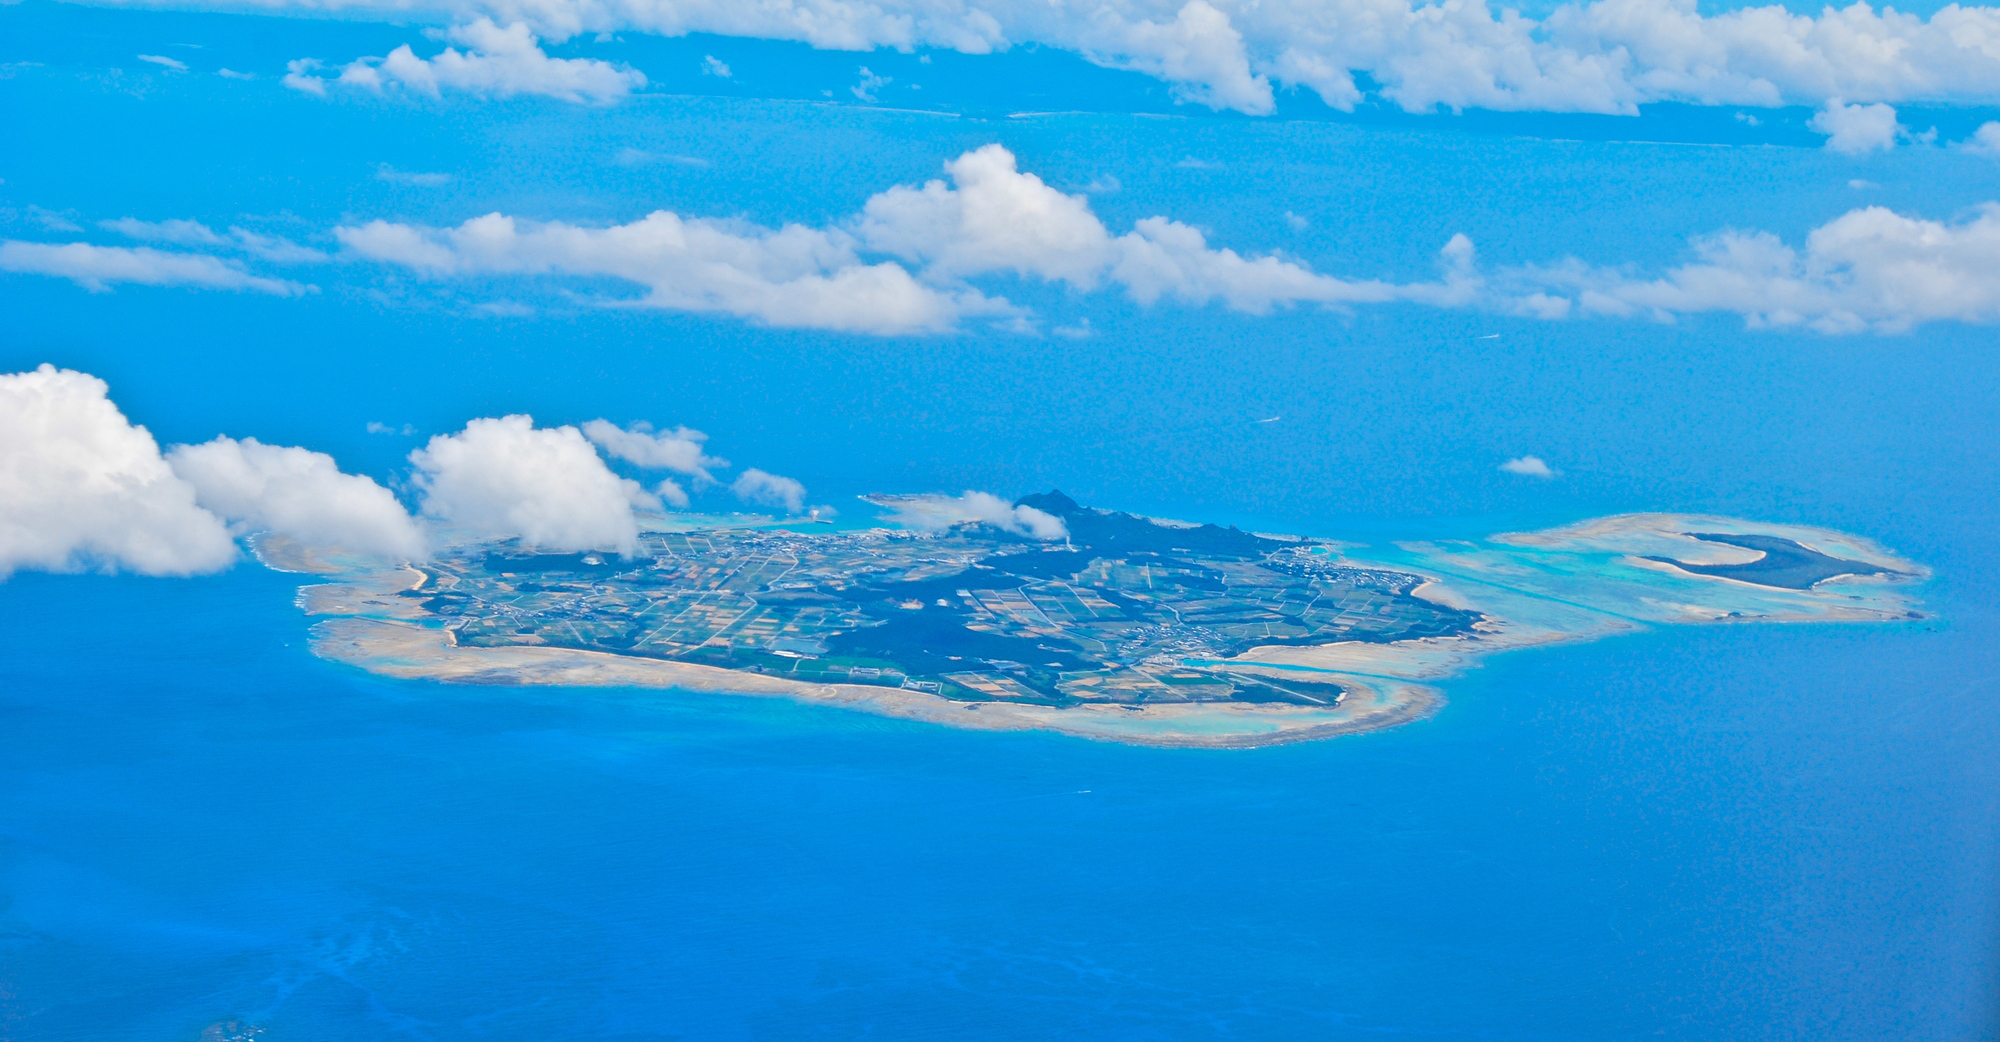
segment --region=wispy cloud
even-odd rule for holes
[[[37,206],[31,205],[26,208],[26,215],[33,222],[50,231],[63,232],[82,232],[82,227],[66,215]]]
[[[375,179],[389,183],[425,187],[439,187],[449,183],[454,179],[450,173],[405,171],[397,169],[385,163],[378,166],[374,175]]]
[[[695,168],[706,168],[712,165],[709,160],[695,156],[648,151],[629,147],[624,147],[613,156],[613,162],[620,166],[635,167],[655,165],[665,165]]]
[[[182,219],[171,219],[151,222],[128,217],[97,222],[100,227],[139,241],[188,246],[212,247],[240,251],[262,260],[283,264],[307,264],[324,262],[329,259],[325,253],[296,243],[286,238],[231,226],[224,235],[197,221]]]
[[[131,248],[99,246],[81,242],[56,244],[6,240],[0,242],[0,271],[63,277],[95,292],[107,291],[115,284],[174,286],[250,291],[281,296],[297,296],[317,291],[317,287],[250,274],[237,265],[209,254],[162,251],[146,247]]]
[[[889,77],[884,77],[872,72],[869,68],[864,66],[859,68],[860,82],[849,88],[851,94],[858,100],[868,103],[877,102],[879,89],[894,81]]]

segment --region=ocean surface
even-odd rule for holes
[[[1394,1037],[1517,1039],[1973,1038],[1988,1021],[1994,923],[1996,619],[1944,570],[1935,625],[1680,629],[1501,659],[1456,684],[1435,719],[1387,732],[1253,752],[1160,751],[1038,735],[962,732],[777,701],[693,694],[451,687],[386,681],[320,663],[306,652],[291,577],[248,568],[195,582],[18,575],[0,597],[0,881],[0,1027],[17,1039],[195,1039],[207,1024],[240,1020],[281,1039],[1270,1039]]]
[[[1917,625],[1688,627],[1500,657],[1452,683],[1435,718],[1385,732],[1258,751],[1150,750],[1035,734],[972,733],[741,696],[393,683],[313,659],[290,577],[255,565],[196,580],[18,574],[0,584],[0,1040],[189,1042],[258,1026],[267,1042],[508,1039],[953,1042],[1391,1039],[1949,1042],[1994,1037],[2000,993],[2000,366],[1991,329],[1943,325],[1891,337],[1746,330],[1736,317],[1555,322],[1400,306],[1245,315],[1026,283],[998,287],[1052,329],[1088,321],[1087,337],[993,333],[883,340],[759,328],[730,319],[577,304],[616,285],[534,298],[527,318],[476,310],[525,291],[499,279],[483,297],[357,265],[326,265],[299,301],[130,286],[105,295],[26,275],[0,281],[0,373],[52,362],[105,377],[118,405],[167,444],[228,434],[315,448],[407,492],[405,454],[472,417],[530,411],[543,426],[602,418],[701,427],[721,456],[796,477],[852,520],[862,492],[1063,491],[1099,507],[1372,542],[1478,536],[1628,511],[1711,513],[1852,531],[1936,570]],[[652,209],[821,225],[992,140],[1122,229],[1153,213],[1204,226],[1217,246],[1290,255],[1342,277],[1426,278],[1451,234],[1470,233],[1487,263],[1677,264],[1692,238],[1727,227],[1769,228],[1790,240],[1861,204],[1942,218],[1992,197],[1992,161],[1936,148],[1853,160],[1794,145],[1809,112],[1787,111],[1760,142],[1728,116],[1662,108],[1625,124],[1584,117],[1262,121],[1111,112],[977,118],[761,98],[647,96],[605,111],[546,101],[334,104],[270,86],[285,57],[379,54],[414,34],[403,27],[120,12],[29,2],[0,9],[0,124],[0,201],[8,235],[45,236],[26,206],[95,219],[251,220],[324,248],[334,223],[378,217],[449,225],[493,210],[578,221],[629,221]],[[181,38],[265,76],[252,82],[99,67]],[[714,52],[750,70],[755,44],[698,37],[671,47]],[[1562,472],[1544,483],[1494,469],[1528,452]],[[451,173],[428,189],[377,176],[383,168]],[[624,148],[691,160],[620,166]]]

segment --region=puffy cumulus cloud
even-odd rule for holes
[[[932,495],[885,497],[879,501],[893,510],[893,520],[907,527],[923,530],[938,530],[960,524],[979,523],[1044,541],[1067,540],[1069,533],[1061,518],[1033,507],[1016,506],[993,494],[969,490],[959,496]]]
[[[0,375],[0,576],[19,569],[66,571],[94,568],[131,571],[151,575],[184,575],[222,570],[234,561],[237,549],[222,520],[198,505],[195,488],[174,474],[148,430],[130,423],[108,396],[107,384],[93,376],[45,365],[31,372]]]
[[[80,242],[47,243],[8,240],[0,241],[0,271],[66,278],[94,292],[105,292],[114,284],[177,286],[257,292],[280,296],[298,296],[317,291],[317,287],[250,274],[237,263],[211,254],[157,250],[149,247],[109,247]]]
[[[681,426],[669,431],[655,431],[649,424],[641,422],[624,429],[602,418],[581,425],[584,435],[612,457],[643,468],[669,470],[694,477],[700,485],[714,483],[711,468],[730,466],[727,460],[707,455],[705,449],[706,433]],[[663,496],[680,507],[686,505],[686,493],[674,485],[675,493]]]
[[[1613,315],[1648,314],[1667,321],[1680,314],[1720,311],[1740,313],[1752,327],[1800,326],[1829,334],[1868,331],[1896,333],[1928,321],[1992,322],[2000,319],[2000,204],[1986,203],[1967,219],[1954,223],[1903,216],[1880,206],[1853,210],[1809,233],[1801,251],[1768,232],[1729,231],[1696,241],[1696,260],[1651,279],[1620,270],[1594,269],[1578,264],[1526,272],[1526,278],[1575,294],[1582,311]]]
[[[359,59],[342,68],[335,82],[379,91],[393,86],[436,97],[448,89],[492,97],[508,97],[521,94],[547,96],[572,102],[604,104],[614,102],[647,84],[644,74],[632,68],[592,59],[556,59],[548,56],[527,24],[517,21],[502,27],[487,17],[447,30],[446,38],[468,49],[448,47],[431,59],[418,58],[408,44],[398,47],[383,59]],[[283,82],[290,87],[318,95],[326,94],[325,80],[310,73],[318,66],[309,61],[293,62]]]
[[[1557,473],[1543,459],[1529,455],[1505,460],[1497,469],[1510,474],[1547,480],[1555,477]]]
[[[1899,136],[1906,131],[1898,121],[1896,110],[1888,104],[1844,104],[1837,98],[1831,100],[1809,120],[1808,128],[1828,136],[1827,149],[1849,155],[1861,155],[1876,151],[1887,151],[1894,148]]]
[[[1991,103],[2000,95],[2000,8],[1951,4],[1926,17],[1860,2],[1806,16],[1774,4],[1703,15],[1693,0],[1604,0],[1564,3],[1539,20],[1481,0],[1444,3],[1380,0],[1127,0],[1118,3],[1060,4],[1037,0],[767,0],[752,4],[685,0],[260,0],[267,9],[352,12],[364,18],[423,13],[446,18],[498,18],[552,38],[629,29],[677,36],[695,32],[798,41],[834,49],[943,47],[977,55],[1028,43],[1071,50],[1102,65],[1137,70],[1164,80],[1184,100],[1256,114],[1272,111],[1272,84],[1312,89],[1330,105],[1350,110],[1364,94],[1354,75],[1363,72],[1384,96],[1412,111],[1438,107],[1626,113],[1652,101],[1759,105],[1927,101]],[[325,81],[300,67],[285,82],[323,93]]]
[[[660,210],[632,223],[604,228],[523,221],[496,212],[445,230],[379,221],[335,230],[336,237],[357,255],[439,278],[480,274],[613,277],[648,287],[648,294],[630,304],[679,310],[726,313],[779,326],[887,334],[936,332],[949,329],[964,315],[1007,313],[1010,309],[973,291],[940,289],[921,283],[899,264],[861,262],[847,234],[792,225],[773,230],[733,221],[685,218]]]
[[[194,488],[198,505],[235,523],[239,531],[265,530],[280,533],[310,544],[403,559],[420,559],[425,556],[425,539],[414,521],[391,493],[368,477],[342,473],[331,456],[301,448],[267,445],[254,440],[219,437],[205,444],[176,446],[166,456],[175,474]]]
[[[1276,109],[1268,78],[1252,71],[1243,36],[1227,14],[1204,0],[1190,0],[1170,17],[1155,21],[1144,18],[1128,19],[1114,15],[1108,6],[1099,8],[1087,25],[1079,26],[1078,49],[1098,63],[1145,73],[1171,84],[1175,98],[1219,110],[1231,109],[1252,114],[1267,114]]]
[[[614,549],[628,554],[635,547],[638,532],[634,506],[657,507],[659,502],[635,482],[614,475],[576,427],[535,428],[529,415],[474,419],[458,434],[438,435],[410,455],[425,514],[466,535],[481,538],[518,538],[531,545],[556,550]]]
[[[1971,153],[1984,156],[2000,158],[2000,122],[1990,121],[1980,125],[1971,137],[1956,145],[1960,148]]]
[[[1014,307],[967,284],[974,277],[1009,274],[1065,283],[1084,291],[1111,282],[1144,304],[1166,297],[1197,305],[1215,301],[1252,313],[1294,303],[1346,304],[1411,300],[1447,306],[1470,302],[1480,290],[1469,240],[1457,236],[1442,250],[1443,281],[1405,285],[1333,278],[1276,255],[1249,256],[1210,246],[1201,230],[1163,217],[1149,217],[1115,237],[1093,212],[1086,197],[1062,193],[1018,166],[1014,154],[994,143],[946,162],[947,180],[891,188],[871,198],[856,217],[823,230],[790,225],[778,230],[658,212],[636,222],[605,228],[530,222],[495,213],[444,230],[379,221],[336,229],[336,235],[356,254],[441,278],[479,274],[609,275],[651,287],[642,305],[732,313],[780,325],[890,334],[942,331],[969,315],[1019,316]],[[871,263],[866,252],[896,258]]]
[[[1014,154],[994,143],[962,155],[944,164],[951,183],[936,179],[918,188],[898,186],[871,197],[853,227],[865,245],[920,266],[926,280],[953,279],[1000,273],[1037,277],[1089,289],[1106,280],[1122,285],[1133,298],[1149,305],[1166,295],[1194,305],[1218,299],[1238,310],[1262,312],[1276,304],[1374,302],[1434,294],[1440,287],[1417,288],[1335,279],[1276,256],[1247,258],[1230,249],[1212,249],[1199,229],[1160,216],[1143,219],[1129,232],[1115,238],[1091,209],[1087,196],[1062,194],[1032,173],[1019,170]],[[1451,248],[1470,251],[1469,241]]]
[[[802,483],[794,479],[773,474],[754,468],[748,468],[731,484],[731,490],[738,498],[751,503],[773,506],[781,506],[795,515],[803,508],[806,491]]]
[[[298,59],[287,62],[287,72],[280,81],[285,87],[322,97],[327,95],[326,85],[327,80],[317,75],[317,70],[323,67],[323,63],[316,59]]]
[[[656,484],[651,493],[665,505],[678,509],[686,509],[692,501],[684,487],[671,479],[665,479]]]
[[[1086,196],[1063,194],[1032,173],[1019,172],[1015,155],[999,144],[989,144],[944,163],[951,184],[935,179],[918,188],[897,185],[868,199],[855,225],[856,233],[871,248],[923,266],[934,276],[949,278],[1000,272],[1066,281],[1085,289],[1092,287],[1115,258],[1111,235],[1092,211]]]

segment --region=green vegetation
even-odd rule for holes
[[[412,592],[468,646],[546,645],[677,660],[814,681],[912,687],[959,700],[1047,704],[1239,701],[1326,705],[1342,697],[1339,688],[1188,666],[1185,660],[1222,660],[1257,646],[1392,641],[1467,633],[1480,617],[1412,596],[1420,575],[1343,565],[1327,544],[1269,538],[1213,526],[1167,526],[1122,513],[1088,510],[1054,492],[1027,502],[1063,518],[1071,536],[1065,544],[1044,544],[971,523],[937,533],[720,530],[652,535],[634,559],[592,554],[536,554],[505,544],[459,548],[434,561],[425,583]]]

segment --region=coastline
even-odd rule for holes
[[[965,729],[996,731],[1038,730],[1093,740],[1167,748],[1257,748],[1387,729],[1432,716],[1446,704],[1439,685],[1498,653],[1596,640],[1662,625],[1827,622],[1895,622],[1922,618],[1905,588],[1928,579],[1929,571],[1859,538],[1825,530],[1698,515],[1627,514],[1531,533],[1505,533],[1480,541],[1398,543],[1390,553],[1359,547],[1343,564],[1399,570],[1423,577],[1419,597],[1482,615],[1470,634],[1396,641],[1256,646],[1227,659],[1181,660],[1185,668],[1276,677],[1312,672],[1347,692],[1337,705],[1325,707],[1228,701],[1052,706],[1006,701],[957,701],[919,690],[857,684],[819,683],[679,661],[552,646],[462,647],[407,591],[421,585],[425,573],[261,539],[259,557],[336,580],[301,586],[296,603],[305,614],[325,617],[310,628],[314,655],[383,676],[456,684],[661,689],[792,700]],[[1768,586],[1681,570],[1658,557],[1690,563],[1738,564],[1761,556],[1755,551],[1696,539],[1690,531],[1779,536],[1882,572],[1837,576],[1803,589]]]
[[[1089,739],[1159,747],[1254,748],[1377,730],[1431,716],[1444,702],[1436,689],[1402,681],[1358,683],[1339,707],[1329,709],[1230,702],[1165,704],[1133,708],[1096,704],[1060,708],[1005,702],[957,702],[919,691],[855,684],[815,684],[703,665],[566,648],[525,646],[490,648],[461,647],[446,629],[392,619],[349,616],[324,619],[309,628],[314,655],[383,676],[463,685],[629,687],[782,698],[967,729],[1002,731],[1041,730]]]

